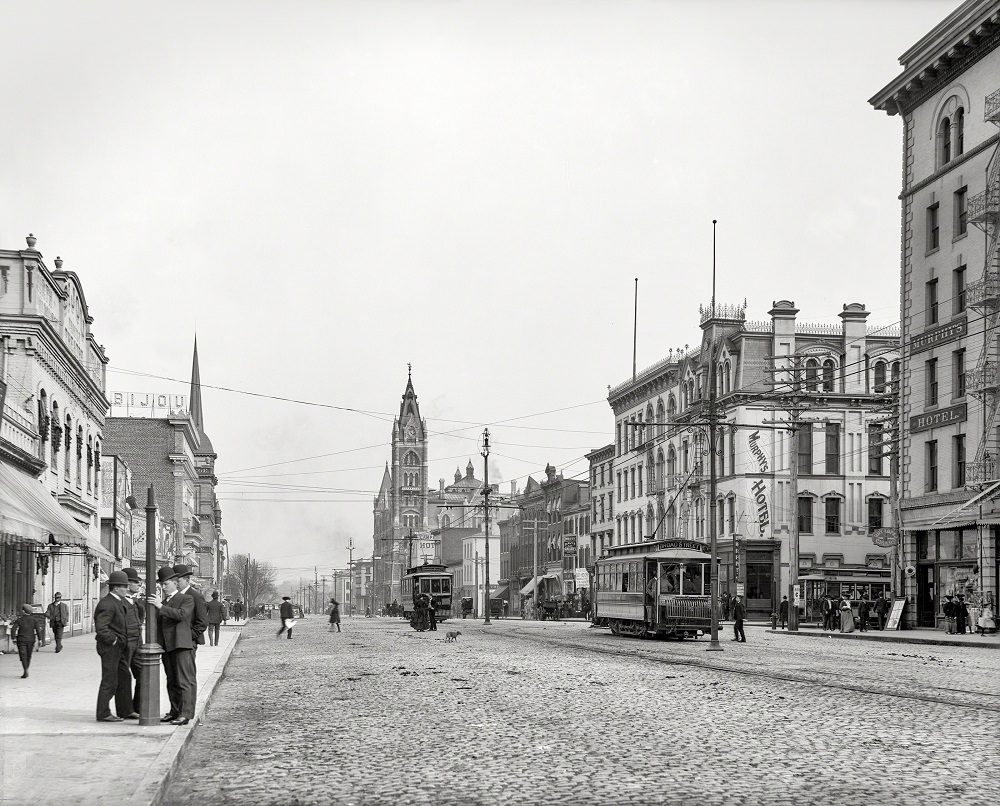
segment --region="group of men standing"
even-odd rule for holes
[[[103,722],[118,722],[128,719],[139,719],[139,710],[141,666],[137,657],[145,615],[144,603],[139,599],[140,577],[135,568],[110,573],[108,581],[109,593],[98,602],[94,615],[97,648],[102,667],[102,677],[98,695],[96,719]],[[183,564],[158,568],[157,577],[162,593],[148,593],[145,600],[156,608],[156,641],[163,649],[162,659],[170,708],[159,721],[176,725],[186,725],[193,719],[197,695],[196,648],[205,643],[204,634],[209,625],[209,612],[202,594],[191,585],[192,570]],[[111,714],[110,703],[113,698],[117,715]]]

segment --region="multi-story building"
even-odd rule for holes
[[[509,559],[509,576],[510,612],[515,615],[522,613],[527,602],[536,597],[541,601],[579,605],[586,587],[575,572],[593,562],[590,553],[590,485],[588,480],[567,479],[551,465],[547,465],[545,481],[539,482],[529,476],[522,491],[507,503],[513,508],[500,517],[500,528],[505,537],[505,553]]]
[[[793,302],[774,302],[769,321],[747,322],[743,306],[713,306],[701,313],[701,346],[669,353],[667,357],[609,391],[609,402],[615,414],[613,546],[667,537],[709,541],[711,509],[707,405],[714,376],[717,431],[715,507],[723,589],[746,596],[750,617],[768,617],[790,584],[789,561],[793,519],[798,523],[799,577],[814,584],[799,586],[805,614],[811,619],[814,600],[828,590],[837,593],[847,584],[853,597],[883,589],[871,583],[888,578],[890,557],[873,543],[869,531],[891,526],[889,462],[884,458],[886,403],[899,362],[896,330],[866,326],[867,311],[859,303],[842,306],[840,325],[800,323]],[[792,450],[798,460],[797,490],[792,487]],[[794,441],[786,429],[801,417]]]
[[[614,484],[615,476],[615,444],[611,443],[585,455],[589,463],[591,487],[591,517],[589,561],[586,565],[589,571],[593,573],[593,561],[603,553],[605,546],[613,545],[615,522]]]
[[[225,562],[225,548],[221,528],[221,507],[215,493],[217,480],[214,474],[215,450],[204,428],[197,346],[195,343],[190,391],[186,408],[175,407],[167,416],[138,416],[108,417],[105,426],[105,452],[123,460],[131,470],[133,484],[141,492],[136,496],[140,509],[145,507],[147,487],[152,486],[159,514],[161,533],[158,537],[157,563],[185,563],[193,569],[196,583],[205,589],[221,583]],[[134,566],[145,568],[145,554],[137,551],[132,559]]]
[[[902,186],[901,324],[904,356],[900,401],[900,503],[906,625],[932,626],[941,620],[945,595],[962,593],[973,608],[989,598],[996,603],[1000,580],[996,557],[1000,508],[1000,339],[1000,153],[1000,1],[968,0],[899,58],[903,71],[869,101],[877,109],[901,118],[904,131]]]
[[[57,589],[70,608],[72,632],[89,630],[102,579],[121,564],[112,547],[102,545],[98,512],[103,485],[100,459],[107,402],[105,391],[106,354],[91,332],[92,319],[79,277],[55,257],[53,270],[47,266],[33,236],[27,236],[27,250],[0,250],[0,614],[19,612],[23,602],[45,605]]]

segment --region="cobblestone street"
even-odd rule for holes
[[[870,803],[994,803],[1000,691],[995,650],[807,639],[751,629],[745,645],[723,641],[724,653],[705,653],[707,641],[659,642],[620,638],[582,623],[449,621],[436,633],[415,633],[402,620],[344,619],[344,633],[330,634],[321,618],[300,621],[293,640],[275,640],[276,621],[251,622],[165,796],[165,803],[246,804],[631,804],[684,803],[842,804],[863,798]],[[445,629],[462,630],[457,643],[445,643]]]

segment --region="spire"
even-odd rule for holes
[[[189,401],[189,411],[197,431],[200,434],[204,433],[200,378],[197,343],[197,337],[195,334],[191,381]]]

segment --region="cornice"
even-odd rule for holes
[[[972,66],[995,50],[1000,42],[1000,2],[995,0],[985,3],[981,0],[972,0],[956,11],[900,58],[901,63],[915,62],[869,100],[870,104],[890,115],[907,114]]]
[[[3,438],[0,438],[0,458],[8,464],[12,464],[37,478],[48,465],[44,462]]]

